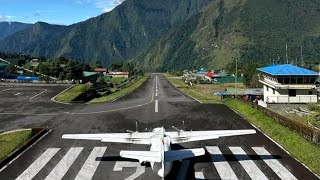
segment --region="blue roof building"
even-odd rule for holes
[[[267,103],[313,103],[317,102],[317,94],[315,82],[318,77],[318,73],[310,70],[289,64],[284,64],[280,65],[275,65],[259,68],[258,69],[263,75],[263,79],[258,80],[264,85],[264,101]]]
[[[289,64],[285,64],[281,65],[274,65],[261,68],[258,68],[258,70],[264,73],[272,75],[281,76],[279,75],[288,76],[296,76],[294,75],[301,76],[318,76],[318,73],[307,69],[296,66]]]

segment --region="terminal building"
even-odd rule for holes
[[[274,65],[266,67],[259,68],[257,69],[263,73],[263,79],[258,80],[263,84],[263,88],[264,102],[267,103],[317,103],[317,92],[315,83],[318,77],[318,73],[304,68],[299,67],[289,64],[284,64],[282,65]]]

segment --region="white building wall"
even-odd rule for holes
[[[287,89],[277,89],[273,90],[273,88],[269,87],[267,89],[267,85],[264,85],[264,101],[268,103],[316,103],[317,101],[317,93],[316,89],[297,89],[296,92],[296,96],[289,96],[289,90]],[[309,91],[313,92],[311,93],[313,94],[309,95]]]

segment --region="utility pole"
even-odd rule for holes
[[[237,73],[238,75],[237,71],[238,65],[237,58],[235,59],[236,61],[236,70],[235,83],[235,92],[236,94],[237,86]]]
[[[288,47],[286,43],[286,58],[287,64],[289,64],[288,59]]]

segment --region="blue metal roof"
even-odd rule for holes
[[[317,72],[313,71],[303,68],[299,67],[289,64],[284,64],[280,65],[275,65],[259,68],[258,69],[258,70],[271,75],[306,75],[317,76],[318,74]]]

